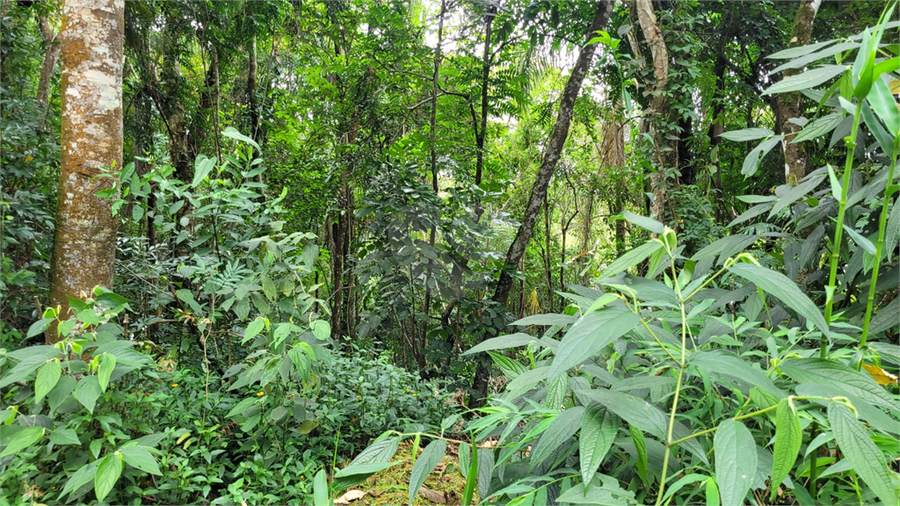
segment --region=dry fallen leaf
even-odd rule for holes
[[[898,376],[892,374],[876,366],[867,364],[862,364],[862,366],[873,378],[879,385],[883,385],[898,384]]]
[[[439,504],[451,504],[456,502],[455,498],[453,495],[446,492],[432,490],[422,486],[418,492],[419,495],[431,502]]]
[[[365,496],[369,492],[358,490],[350,490],[334,501],[334,505],[344,505],[349,504],[354,501],[358,500]]]

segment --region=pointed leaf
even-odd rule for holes
[[[145,447],[136,445],[121,448],[119,452],[127,464],[150,474],[157,475],[161,475],[158,465],[151,453]]]
[[[86,408],[92,413],[96,404],[97,399],[101,396],[102,392],[97,375],[83,377],[76,385],[74,393],[75,398]]]
[[[313,506],[331,506],[332,503],[329,500],[329,493],[327,481],[327,475],[324,469],[320,469],[315,476],[313,486]]]
[[[828,405],[828,418],[838,446],[852,465],[853,469],[872,490],[884,504],[898,504],[898,496],[891,473],[887,467],[884,455],[873,442],[871,432],[864,428],[849,409],[843,405],[834,402]]]
[[[651,218],[638,215],[629,211],[625,211],[621,214],[628,222],[654,233],[661,234],[663,233],[665,228],[663,224]]]
[[[737,264],[731,267],[730,271],[751,281],[767,293],[775,296],[810,322],[815,324],[824,334],[831,336],[824,318],[816,305],[797,286],[793,281],[783,274],[753,264]]]
[[[105,392],[108,386],[112,374],[115,368],[116,362],[116,357],[109,353],[104,353],[98,357],[99,364],[97,378],[101,391]]]
[[[774,439],[774,450],[773,465],[770,482],[772,491],[770,501],[775,499],[779,484],[788,476],[796,461],[802,441],[802,433],[798,414],[789,399],[782,399],[777,406],[775,419],[776,429]]]
[[[765,138],[774,135],[773,131],[767,128],[748,128],[744,129],[721,133],[720,137],[729,141],[742,142],[750,141]]]
[[[771,137],[765,140],[748,153],[744,160],[741,171],[741,174],[747,177],[753,176],[757,172],[760,161],[776,146],[782,141],[783,136],[780,135]]]
[[[548,377],[555,377],[563,374],[571,368],[592,356],[607,345],[631,330],[640,323],[640,317],[633,313],[619,309],[605,308],[594,312],[587,313],[572,326],[560,342],[549,372]]]
[[[257,335],[262,331],[265,326],[265,319],[260,317],[260,318],[255,319],[248,324],[246,328],[243,336],[241,340],[241,344],[244,344]]]
[[[94,489],[98,502],[102,503],[105,498],[112,490],[121,475],[124,466],[122,458],[118,453],[113,453],[105,456],[98,465],[96,474],[94,477]]]
[[[433,470],[445,455],[446,449],[446,441],[442,439],[437,439],[427,445],[415,462],[410,475],[409,492],[409,504],[411,505],[416,495],[428,476]]]
[[[824,65],[805,72],[785,78],[766,89],[762,95],[766,95],[796,91],[813,88],[826,82],[844,72],[848,67],[845,65]]]
[[[787,359],[779,367],[783,372],[799,383],[809,383],[827,386],[835,386],[839,389],[873,404],[895,411],[900,411],[900,406],[885,389],[877,384],[868,373],[857,371],[843,364],[819,358],[806,358],[802,359]]]
[[[44,433],[45,429],[39,426],[30,426],[18,432],[9,443],[5,449],[0,453],[0,457],[15,454],[26,449],[40,440]]]
[[[585,409],[579,405],[565,410],[557,416],[546,430],[545,430],[540,439],[534,447],[529,458],[529,469],[532,470],[539,465],[556,450],[573,436],[579,427],[578,422],[582,419]]]
[[[611,277],[640,263],[665,246],[660,241],[648,241],[642,245],[630,250],[618,258],[609,265],[603,273],[603,278]]]
[[[463,356],[491,350],[506,349],[525,346],[538,340],[535,337],[524,333],[516,333],[488,339],[461,354]]]
[[[580,449],[579,453],[581,474],[584,483],[590,483],[603,460],[609,451],[618,431],[618,420],[601,405],[596,403],[592,403],[585,409],[582,421],[579,441]]]
[[[743,504],[754,478],[757,466],[757,454],[756,447],[752,434],[743,424],[732,419],[728,419],[720,424],[714,438],[715,464],[715,479],[720,492],[723,505],[734,505]]]
[[[58,359],[52,359],[43,366],[37,372],[35,383],[35,404],[39,403],[56,385],[60,378],[61,374],[61,366]]]

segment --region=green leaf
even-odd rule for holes
[[[17,433],[9,443],[7,447],[0,453],[0,457],[15,454],[26,449],[40,440],[44,433],[45,429],[39,426],[32,426],[24,429]]]
[[[630,424],[628,428],[637,452],[637,460],[636,465],[639,476],[640,476],[645,484],[649,487],[650,484],[647,477],[647,466],[648,462],[646,441],[643,432],[635,426]]]
[[[799,74],[785,78],[766,89],[762,95],[766,95],[796,91],[813,88],[826,82],[844,72],[848,67],[845,65],[824,65]]]
[[[868,239],[863,236],[857,232],[851,227],[845,225],[844,229],[857,244],[866,252],[872,255],[876,255],[876,249],[874,244]]]
[[[777,213],[791,205],[798,200],[807,196],[810,191],[818,187],[824,178],[823,173],[810,177],[801,183],[791,188],[785,193],[773,207],[769,214],[769,218],[774,217]]]
[[[477,473],[476,480],[478,491],[481,497],[486,497],[489,493],[494,463],[494,455],[492,449],[478,448],[476,453],[477,455]]]
[[[654,233],[661,234],[663,233],[665,228],[663,224],[651,218],[638,215],[629,211],[625,211],[621,214],[628,222]]]
[[[684,487],[696,483],[711,480],[711,478],[705,475],[692,473],[682,477],[674,483],[670,485],[666,488],[666,492],[663,498],[663,504],[671,497]]]
[[[265,327],[265,319],[260,317],[250,322],[246,328],[241,343],[243,345],[251,339],[258,335],[261,330]]]
[[[94,477],[94,489],[98,502],[102,502],[112,490],[121,475],[124,466],[122,457],[117,453],[113,453],[105,456],[100,462],[97,468],[97,471]]]
[[[119,452],[127,464],[138,469],[153,475],[162,475],[157,463],[150,452],[144,446],[127,446],[120,449]]]
[[[195,161],[194,176],[191,185],[191,187],[195,188],[205,180],[208,175],[215,166],[216,160],[208,158],[207,156],[200,154]]]
[[[549,377],[554,377],[565,373],[572,367],[591,357],[604,347],[631,330],[640,323],[640,317],[636,314],[619,309],[605,308],[594,312],[587,313],[572,326],[560,342],[548,374]]]
[[[706,371],[739,379],[744,383],[758,387],[779,398],[785,397],[786,393],[776,387],[772,380],[761,370],[752,367],[745,361],[722,350],[700,351],[691,355],[690,362]]]
[[[887,156],[892,157],[894,152],[894,140],[885,128],[883,124],[877,119],[868,102],[861,105],[861,114],[864,122],[881,147],[883,151]]]
[[[590,483],[610,449],[618,431],[618,420],[601,405],[597,403],[591,403],[586,408],[582,419],[579,443],[580,466],[583,483]]]
[[[802,441],[802,434],[799,416],[793,405],[786,399],[782,399],[777,406],[776,411],[773,466],[771,476],[771,493],[770,502],[775,499],[779,485],[789,474],[797,458]]]
[[[71,375],[66,375],[61,377],[54,388],[49,393],[47,397],[50,409],[54,411],[74,392],[77,382]]]
[[[86,464],[81,467],[69,478],[60,494],[60,498],[67,494],[76,492],[83,486],[91,482],[95,476],[99,461],[95,461]]]
[[[714,438],[715,466],[715,479],[722,496],[722,505],[731,505],[744,504],[744,499],[751,486],[757,467],[757,454],[756,447],[752,434],[743,424],[732,419],[727,419],[719,425]]]
[[[875,382],[868,373],[857,371],[843,364],[819,358],[805,358],[795,359],[784,360],[779,367],[781,371],[799,383],[809,383],[827,386],[833,386],[870,403],[881,406],[894,411],[900,411],[900,406],[886,390]]]
[[[310,324],[310,328],[314,336],[318,339],[323,341],[329,339],[331,331],[331,326],[329,322],[324,320],[315,320]]]
[[[233,127],[228,127],[223,130],[222,134],[226,137],[240,141],[248,144],[252,146],[261,152],[261,148],[253,139],[242,134],[236,129]]]
[[[56,445],[81,445],[81,441],[79,439],[75,430],[66,428],[56,428],[50,435],[50,442]]]
[[[523,333],[516,333],[505,335],[489,339],[482,342],[461,354],[463,356],[491,350],[506,349],[519,347],[528,345],[533,342],[537,341],[536,337]]]
[[[776,146],[782,141],[783,137],[782,135],[778,135],[769,138],[765,140],[748,153],[744,160],[741,171],[741,174],[747,177],[751,177],[757,172],[760,161]]]
[[[479,454],[474,447],[469,460],[468,470],[466,474],[466,484],[464,490],[461,506],[470,506],[477,483],[479,466],[478,468],[478,460]],[[466,449],[465,453],[468,458],[468,445],[462,444],[461,443],[459,452],[460,458],[460,466],[465,467],[462,463],[463,459],[463,450]],[[467,446],[463,449],[463,445]]]
[[[26,380],[34,371],[46,364],[49,359],[58,354],[55,350],[49,357],[47,354],[37,354],[25,357],[11,369],[3,371],[2,377],[0,377],[0,389],[13,383]]]
[[[74,395],[76,399],[80,403],[92,414],[97,400],[102,393],[97,375],[84,376],[77,384],[75,388]]]
[[[116,365],[116,357],[109,353],[104,353],[98,357],[99,364],[97,376],[101,391],[105,392],[108,386],[112,374]]]
[[[327,479],[327,475],[324,469],[320,469],[315,475],[313,483],[313,506],[332,506],[332,504],[329,500],[329,493]]]
[[[76,312],[76,318],[80,321],[87,324],[96,326],[101,324],[101,320],[99,316],[93,308],[84,309],[84,310]]]
[[[540,325],[544,326],[567,325],[574,323],[577,319],[577,317],[568,315],[549,313],[547,314],[538,314],[525,317],[511,323],[510,326],[523,326]]]
[[[529,458],[529,470],[533,470],[545,460],[556,450],[570,439],[577,431],[579,427],[578,421],[582,419],[585,409],[581,406],[576,406],[563,411],[557,416],[543,433],[537,443],[533,448]]]
[[[750,141],[769,137],[775,134],[773,131],[767,128],[748,128],[744,129],[721,133],[720,137],[729,141],[742,142]]]
[[[720,506],[720,497],[718,489],[715,480],[709,479],[706,483],[705,493],[706,505],[709,506]]]
[[[359,481],[364,481],[368,476],[381,471],[399,463],[400,462],[378,462],[376,463],[356,464],[352,464],[343,469],[339,470],[335,473],[335,478],[342,478],[361,477]]]
[[[755,265],[742,263],[732,266],[730,271],[751,281],[768,294],[773,295],[811,322],[824,333],[830,337],[830,332],[824,318],[818,308],[797,286],[793,281],[783,274]]]
[[[61,366],[58,359],[52,359],[43,366],[37,372],[34,389],[35,389],[35,404],[39,403],[56,385],[60,378],[61,374]]]
[[[664,247],[662,243],[658,241],[648,241],[642,245],[630,250],[615,260],[607,267],[602,276],[603,278],[607,278],[626,270],[638,264],[646,259],[654,253]]]
[[[853,470],[860,476],[885,505],[898,504],[898,496],[891,473],[887,467],[884,455],[873,442],[871,432],[865,429],[851,412],[844,405],[833,402],[828,406],[828,419],[835,437],[836,442],[852,465]]]
[[[824,47],[835,43],[835,40],[829,40],[823,42],[790,48],[777,52],[765,57],[768,59],[790,59],[800,57],[816,51]]]
[[[888,86],[883,80],[879,78],[874,81],[872,89],[866,98],[872,109],[884,123],[890,133],[892,131],[895,137],[900,135],[900,111],[897,107],[896,102]],[[896,56],[893,60],[897,60]]]
[[[791,142],[796,143],[814,139],[822,136],[834,130],[840,123],[843,119],[844,115],[842,111],[837,111],[816,119],[804,126],[802,130]]]
[[[666,440],[669,419],[667,414],[654,405],[642,399],[629,394],[601,389],[594,390],[580,390],[576,392],[583,404],[588,404],[590,400],[594,400],[604,405],[606,409],[631,424],[663,441]],[[693,454],[707,464],[706,451],[696,437],[680,443]],[[688,436],[692,433],[682,423],[675,421],[673,428],[673,439],[680,439]]]
[[[428,476],[442,459],[444,457],[447,445],[445,440],[441,439],[436,439],[426,446],[413,466],[410,476],[409,491],[409,503],[411,506],[416,495]]]
[[[586,484],[585,487],[577,486],[573,486],[560,495],[557,499],[557,502],[567,504],[579,504],[605,506],[623,506],[638,505],[633,492],[623,489],[615,478],[604,475],[598,475],[601,482],[599,486],[594,483]]]

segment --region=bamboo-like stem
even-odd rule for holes
[[[863,103],[857,103],[854,113],[853,120],[849,137],[845,139],[847,150],[836,227],[834,239],[831,250],[829,282],[826,288],[826,303],[824,315],[826,326],[830,328],[834,298],[836,290],[836,281],[837,269],[840,253],[844,219],[854,156]],[[828,328],[823,330],[820,346],[820,358],[825,358],[828,344]]]
[[[873,309],[876,290],[876,285],[885,237],[889,203],[891,198],[889,191],[893,183],[894,171],[896,167],[898,151],[900,153],[900,135],[894,138],[892,158],[890,162],[881,211],[879,218],[879,229],[875,255],[867,301],[862,332],[859,344],[860,348],[866,345]],[[861,361],[856,365],[859,367]]]

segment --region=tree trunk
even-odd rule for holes
[[[116,181],[111,177],[95,177],[105,172],[104,168],[121,169],[123,154],[122,78],[124,26],[124,0],[65,0],[63,7],[63,24],[61,32],[61,52],[63,60],[62,83],[61,163],[50,292],[50,305],[62,307],[61,318],[67,318],[69,310],[68,297],[80,298],[90,295],[95,286],[113,287],[117,223],[111,212],[111,202],[96,196],[99,190],[113,188]],[[54,343],[60,339],[53,328],[47,338]]]
[[[485,14],[485,30],[484,34],[485,38],[483,51],[482,74],[480,127],[476,131],[476,161],[475,184],[477,186],[481,184],[483,176],[484,152],[488,114],[489,84],[491,61],[491,51],[492,25],[497,12],[497,5],[490,5]],[[481,215],[483,211],[479,195],[475,203],[475,208],[476,222],[480,220]]]
[[[713,158],[713,163],[716,168],[716,172],[714,180],[715,218],[717,223],[721,221],[724,214],[722,167],[717,149],[721,141],[720,137],[724,130],[724,118],[725,99],[724,95],[725,85],[725,73],[728,61],[725,51],[727,45],[733,37],[735,27],[732,16],[730,14],[721,22],[725,24],[718,46],[713,71],[716,81],[712,99],[713,104],[711,118],[711,123],[708,132],[710,151],[717,153]]]
[[[668,186],[666,171],[675,165],[677,149],[668,138],[668,132],[660,128],[659,123],[667,124],[670,114],[666,92],[668,76],[668,50],[656,18],[651,0],[636,0],[635,6],[640,26],[651,51],[655,81],[653,89],[653,98],[647,115],[658,119],[649,123],[649,131],[653,140],[653,161],[655,168],[650,177],[650,184],[653,198],[650,208],[650,216],[660,222],[665,222],[666,191]]]
[[[801,94],[797,92],[776,95],[776,115],[780,122],[781,132],[786,136],[782,142],[785,164],[785,179],[787,184],[796,185],[805,177],[810,160],[802,145],[798,143],[791,143],[792,138],[801,130],[800,126],[789,120],[801,117]],[[796,18],[792,30],[789,48],[797,47],[810,44],[813,23],[821,0],[804,0],[799,4]],[[801,71],[797,69],[788,69],[783,74],[784,79],[797,74]]]
[[[249,49],[249,66],[246,92],[248,97],[248,112],[250,123],[249,127],[250,129],[249,136],[255,140],[258,140],[259,122],[259,108],[257,98],[258,62],[256,37],[254,36],[251,41]]]
[[[531,237],[541,208],[546,197],[549,183],[561,155],[568,133],[572,118],[575,101],[580,92],[583,81],[592,62],[597,45],[588,43],[595,37],[595,33],[607,24],[614,7],[614,0],[603,0],[597,3],[597,10],[586,36],[586,43],[580,53],[562,94],[556,123],[546,148],[526,206],[522,222],[508,250],[505,261],[505,267],[500,275],[492,300],[502,305],[507,304],[513,280],[510,270],[515,268],[523,257]],[[477,366],[473,387],[483,400],[487,393],[489,371],[486,364],[482,361]],[[483,336],[487,338],[497,334],[502,329],[491,329]]]
[[[49,105],[49,85],[55,69],[57,60],[60,53],[60,45],[58,42],[58,34],[53,31],[48,19],[42,16],[39,20],[40,30],[45,48],[45,52],[40,74],[39,82],[36,97],[37,101],[45,108]]]

